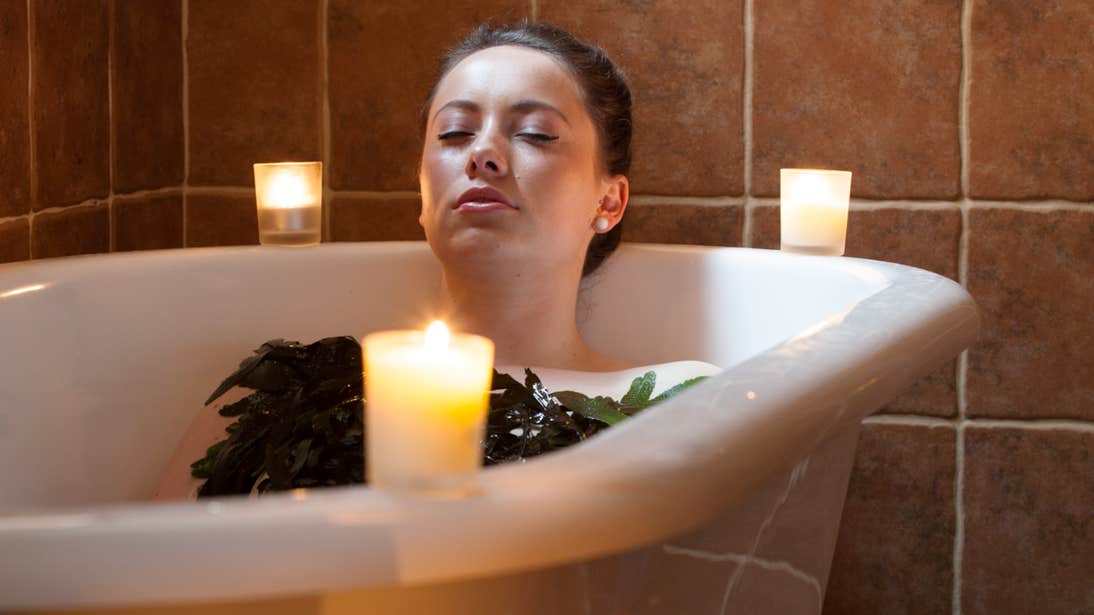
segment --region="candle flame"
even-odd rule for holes
[[[818,169],[780,169],[780,201],[782,205],[794,205],[802,203],[841,207],[846,207],[848,202],[851,173],[847,171],[838,171]]]
[[[425,347],[428,352],[440,352],[444,351],[448,348],[450,336],[449,330],[443,322],[439,320],[434,320],[427,328],[425,334]]]
[[[265,202],[267,206],[276,207],[290,207],[303,205],[315,200],[308,189],[306,180],[293,172],[284,171],[274,174],[270,180],[267,188]]]

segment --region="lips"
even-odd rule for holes
[[[478,212],[514,209],[518,209],[500,190],[487,186],[470,188],[460,196],[454,208],[458,211]]]

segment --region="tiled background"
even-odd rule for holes
[[[962,358],[924,380],[864,426],[826,602],[826,613],[1094,612],[1094,296],[1094,5],[1086,0],[772,0],[643,1],[455,0],[440,3],[329,0],[0,0],[0,262],[109,251],[257,243],[250,163],[284,159],[325,160],[329,241],[421,238],[416,221],[417,114],[440,50],[483,19],[539,18],[563,24],[606,47],[630,75],[636,100],[634,199],[625,221],[625,240],[778,247],[777,170],[788,165],[842,168],[855,172],[847,254],[914,264],[960,281],[975,297],[985,317],[983,338]]]

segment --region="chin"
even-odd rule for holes
[[[495,228],[475,226],[456,230],[437,240],[430,241],[438,258],[446,265],[461,263],[489,264],[518,258],[511,248],[514,242],[506,237]]]

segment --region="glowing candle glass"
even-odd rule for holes
[[[450,334],[443,323],[436,321],[425,331],[389,331],[370,334],[364,340],[366,463],[368,483],[375,487],[457,494],[474,491],[476,475],[482,464],[485,428],[493,366],[494,345],[488,338],[467,334]]]
[[[254,170],[260,244],[266,245],[295,246],[305,246],[318,244],[321,238],[322,204],[322,162],[285,162],[281,163],[255,163]]]
[[[781,250],[807,254],[838,256],[844,254],[852,172],[846,171],[803,169],[780,169],[780,202]]]

